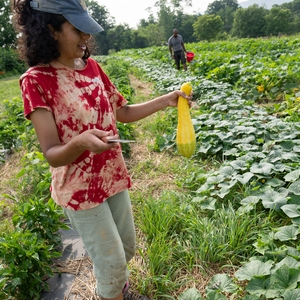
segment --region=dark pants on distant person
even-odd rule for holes
[[[185,56],[184,51],[180,50],[178,51],[174,51],[174,58],[176,66],[179,71],[180,67],[180,63],[181,61],[183,65],[184,64],[186,63],[186,59]]]

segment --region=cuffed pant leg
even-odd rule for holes
[[[121,292],[127,279],[128,281],[129,272],[127,268],[127,262],[131,259],[134,254],[135,248],[135,234],[132,214],[130,201],[127,190],[111,197],[101,204],[94,208],[89,210],[75,211],[64,209],[65,213],[74,227],[78,232],[82,239],[87,251],[91,258],[93,263],[95,276],[97,281],[97,290],[100,295],[105,298],[113,298],[118,296]]]

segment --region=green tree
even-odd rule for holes
[[[237,0],[216,0],[208,5],[206,12],[208,14],[219,14],[219,11],[224,9],[227,7],[234,9],[232,10],[234,11],[238,9],[239,5]]]
[[[264,29],[266,24],[265,17],[267,15],[268,11],[265,7],[260,7],[256,4],[252,5],[247,8],[240,8],[235,11],[234,16],[233,28],[232,29],[231,34],[239,38],[255,37],[259,37],[264,35]]]
[[[224,24],[223,28],[226,33],[230,33],[231,30],[233,26],[234,18],[234,12],[237,10],[232,7],[228,6],[226,6],[226,7],[219,10],[218,14],[221,18]]]
[[[180,29],[180,33],[183,37],[183,39],[185,43],[189,43],[196,42],[197,40],[196,36],[192,33],[194,33],[194,29],[193,24],[197,21],[198,17],[197,15],[184,15],[181,24]]]
[[[239,6],[237,0],[217,0],[208,5],[206,12],[208,14],[219,15],[221,18],[224,24],[224,31],[228,34],[231,30],[233,25],[234,17],[234,13],[238,8]]]
[[[144,48],[148,47],[148,42],[146,37],[141,34],[140,34],[139,30],[132,30],[131,39],[132,44],[132,48]]]
[[[139,21],[138,28],[142,27],[146,27],[151,24],[155,24],[158,22],[156,22],[154,17],[152,13],[148,16],[148,19],[142,19]]]
[[[273,6],[269,12],[265,17],[266,22],[265,29],[265,34],[268,35],[277,35],[281,33],[284,34],[290,34],[292,30],[292,14],[290,10],[289,9],[285,9],[278,6]]]
[[[193,24],[194,32],[195,36],[200,40],[205,40],[210,41],[216,39],[218,35],[222,33],[224,24],[220,16],[216,15],[207,14],[202,16],[198,17],[197,21]]]
[[[12,24],[11,20],[11,16],[10,1],[8,0],[0,0],[0,29],[1,33],[0,38],[0,47],[9,48],[14,48],[16,47],[16,43],[17,35]]]
[[[94,36],[95,40],[96,47],[94,53],[99,55],[102,54],[102,55],[107,54],[109,49],[110,49],[110,43],[114,43],[114,41],[109,40],[107,34],[108,36],[108,31],[113,28],[114,28],[115,24],[115,18],[111,17],[108,11],[105,6],[101,6],[94,0],[87,0],[86,3],[90,15],[103,27],[104,31],[99,33]]]
[[[107,37],[109,50],[110,50],[121,51],[119,50],[134,48],[134,46],[131,40],[131,38],[132,30],[130,29],[128,24],[123,24],[125,25],[119,25],[108,30]]]
[[[279,7],[290,10],[292,15],[291,26],[291,30],[290,34],[295,34],[299,32],[300,30],[300,0],[295,0],[291,2],[284,3],[281,5]]]
[[[291,2],[282,3],[284,4],[280,5],[281,8],[285,8],[291,10],[291,11],[293,14],[297,14],[300,15],[300,0],[295,0]]]
[[[156,24],[152,23],[145,27],[139,28],[139,34],[145,38],[147,42],[147,47],[156,46],[157,46],[161,45],[165,43],[165,38],[162,32],[160,25],[157,22]]]

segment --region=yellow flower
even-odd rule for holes
[[[259,92],[261,93],[264,92],[264,86],[260,85],[261,86],[257,86],[258,93]]]

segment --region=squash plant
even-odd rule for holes
[[[195,97],[199,111],[193,113],[193,122],[196,134],[197,146],[193,159],[200,160],[215,157],[220,163],[219,168],[203,173],[190,175],[198,178],[196,190],[195,181],[186,179],[186,183],[192,186],[192,203],[205,210],[218,209],[221,205],[231,203],[242,216],[252,212],[270,211],[270,218],[276,218],[276,226],[257,236],[257,240],[253,245],[256,254],[247,262],[241,262],[241,266],[233,276],[218,274],[213,277],[206,290],[206,299],[226,299],[228,294],[237,299],[298,299],[300,286],[299,249],[297,243],[299,239],[300,209],[299,149],[300,123],[284,118],[280,111],[284,106],[276,103],[284,103],[294,95],[299,83],[300,40],[297,36],[292,38],[261,40],[246,40],[235,42],[197,43],[188,46],[196,55],[192,65],[186,73],[174,71],[159,54],[151,62],[140,48],[138,52],[143,55],[143,60],[135,59],[131,61],[134,66],[144,70],[149,80],[156,83],[157,91],[163,92],[170,91],[186,81],[192,82]],[[177,129],[174,123],[174,134],[170,133],[160,138],[160,149],[164,150],[163,138],[165,138],[165,149],[176,148],[175,138]],[[197,291],[191,289],[182,294],[178,299],[203,299]],[[269,104],[266,108],[260,105],[261,100]],[[126,52],[127,60],[135,51]],[[293,109],[294,102],[289,104],[289,110]],[[156,49],[161,54],[161,47]],[[293,114],[296,118],[296,108]]]

